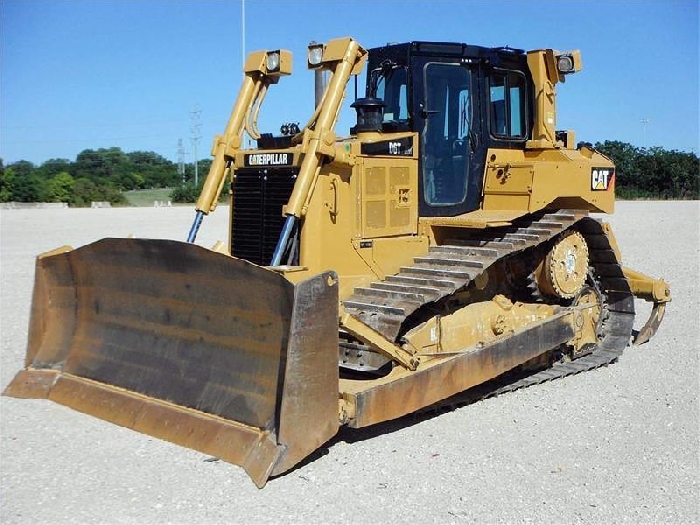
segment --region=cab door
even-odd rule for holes
[[[413,70],[414,88],[415,128],[420,132],[419,187],[420,199],[419,212],[421,216],[453,216],[477,209],[480,201],[484,150],[481,143],[480,114],[478,87],[479,71],[477,62],[459,57],[449,58],[415,57]]]

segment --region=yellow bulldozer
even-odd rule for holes
[[[111,237],[77,249],[63,247],[37,257],[26,364],[3,393],[21,398],[46,398],[120,425],[207,453],[243,467],[257,486],[293,467],[346,426],[364,427],[403,416],[478,387],[487,396],[602,366],[616,361],[630,341],[645,342],[656,332],[670,297],[668,284],[625,267],[610,227],[588,214],[614,212],[615,164],[588,144],[576,145],[573,131],[556,131],[555,86],[581,69],[581,53],[482,47],[457,43],[411,42],[366,50],[350,37],[308,47],[307,66],[328,81],[306,126],[284,125],[279,135],[259,132],[258,116],[268,90],[292,72],[292,54],[285,50],[257,51],[247,57],[243,82],[224,133],[213,140],[213,162],[198,202],[187,242]],[[204,216],[213,211],[225,186],[231,195],[228,240],[209,249],[194,244]],[[336,135],[335,128],[349,82],[367,67],[365,94],[353,102],[357,121],[346,137]],[[635,296],[652,303],[651,316],[639,332],[633,330]]]

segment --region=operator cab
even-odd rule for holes
[[[532,84],[524,51],[508,48],[487,48],[462,44],[423,42],[412,42],[369,49],[368,70],[365,100],[384,110],[378,131],[389,133],[408,131],[418,132],[420,138],[419,179],[420,196],[419,215],[424,216],[453,216],[479,209],[486,153],[489,148],[523,148],[532,128]]]

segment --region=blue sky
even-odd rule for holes
[[[193,160],[190,113],[196,105],[201,109],[201,137],[199,158],[208,155],[213,135],[222,132],[242,78],[241,1],[62,1],[0,0],[0,155],[6,164],[23,159],[39,164],[51,158],[74,158],[82,149],[118,146],[125,151],[151,150],[176,161],[178,139],[183,139],[188,163]],[[273,87],[260,117],[261,131],[277,132],[282,121],[306,122],[313,107],[313,74],[305,69],[306,44],[351,35],[366,47],[411,40],[455,41],[488,46],[508,45],[523,48],[582,49],[584,70],[559,87],[558,129],[576,129],[578,141],[620,140],[640,146],[659,146],[699,153],[698,111],[698,1],[487,2],[463,1],[263,1],[245,0],[245,50],[285,48],[294,52],[294,74]],[[345,134],[353,119],[347,109],[336,131]]]

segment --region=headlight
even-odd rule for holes
[[[563,74],[570,73],[574,71],[574,58],[570,55],[566,54],[564,55],[560,55],[557,60],[557,67],[559,72]]]
[[[266,62],[266,67],[268,72],[274,72],[280,69],[280,51],[273,51],[267,53]]]
[[[320,66],[322,62],[324,48],[323,44],[313,44],[308,46],[308,63],[309,67],[314,68]]]

